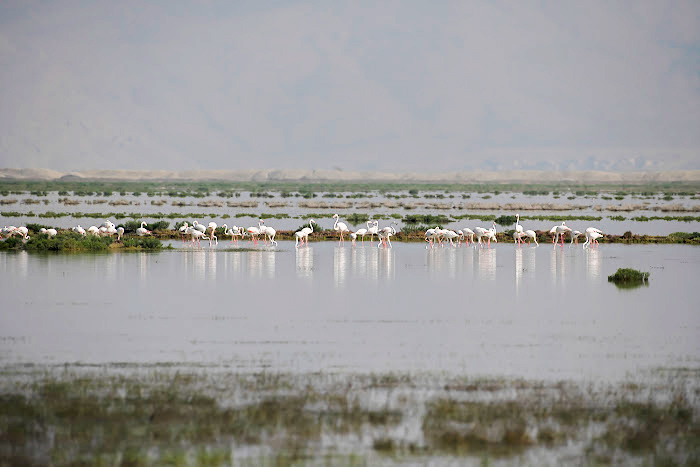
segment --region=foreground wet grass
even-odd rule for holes
[[[700,462],[700,424],[698,420],[698,370],[669,373],[652,383],[591,385],[510,380],[386,374],[382,375],[229,373],[219,368],[88,366],[76,366],[51,368],[19,367],[3,369],[0,395],[0,465],[34,465],[116,464],[127,465],[279,465],[314,463],[334,465],[369,465],[454,459],[499,460],[512,463],[560,463],[573,457],[584,463],[602,464],[628,462],[691,464]]]

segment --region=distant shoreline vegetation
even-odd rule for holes
[[[530,196],[545,195],[555,192],[571,192],[579,196],[596,194],[604,192],[617,196],[624,196],[630,194],[647,195],[662,193],[671,195],[680,194],[693,196],[700,192],[700,182],[690,181],[627,183],[600,182],[596,183],[575,183],[566,181],[546,183],[502,183],[490,182],[486,183],[386,182],[331,181],[327,182],[287,181],[240,182],[224,181],[134,181],[104,180],[31,180],[5,179],[0,181],[0,193],[34,192],[38,194],[49,192],[71,192],[85,194],[140,193],[176,196],[196,196],[197,194],[219,192],[223,193],[247,191],[254,193],[273,191],[282,193],[357,192],[378,192],[407,191],[412,195],[427,191],[441,191],[457,193],[470,192],[480,193],[509,192],[519,192]]]

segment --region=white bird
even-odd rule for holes
[[[278,244],[275,240],[276,230],[273,228],[268,226],[262,225],[261,227],[262,233],[264,233],[266,237],[266,241],[268,240],[270,241],[270,245],[275,246]],[[264,219],[262,222],[264,225]]]
[[[313,219],[309,219],[309,227],[305,227],[296,232],[295,233],[295,247],[298,248],[299,246],[299,242],[301,239],[301,245],[303,246],[305,238],[308,246],[308,237],[313,231],[313,225],[316,221]]]
[[[339,222],[339,218],[338,214],[334,214],[333,217],[335,219],[334,230],[340,232],[340,235],[339,246],[342,241],[344,243],[343,233],[345,232],[349,232],[349,229],[345,223],[341,222]]]
[[[517,238],[517,242],[520,243],[522,242],[521,235],[524,231],[522,225],[519,224],[519,214],[516,213],[516,217],[515,232],[520,235],[518,235]]]
[[[378,234],[379,239],[378,248],[382,246],[392,248],[390,240],[391,236],[396,234],[396,229],[392,226],[396,223],[392,223],[391,226],[383,228]]]
[[[213,240],[215,241],[215,245],[218,245],[218,238],[215,234],[215,231],[218,225],[214,222],[209,222],[207,229],[211,229],[210,238],[210,248]]]
[[[566,227],[565,221],[562,221],[562,224],[553,228],[556,234],[554,243],[556,243],[558,237],[561,236],[561,244],[563,248],[563,242],[564,236],[567,232],[571,232],[572,229],[567,226]],[[550,233],[552,232],[550,229]]]
[[[207,233],[206,232],[207,227],[202,224],[198,223],[198,222],[196,219],[193,223],[193,228],[203,233]]]
[[[368,230],[371,226],[371,221],[368,220],[366,223],[367,227],[367,229],[363,228],[358,229],[355,233],[355,237],[352,239],[354,240],[358,237],[356,236],[361,236],[362,238],[362,244],[364,240],[364,236],[368,233]]]
[[[152,232],[143,227],[148,224],[144,221],[145,222],[141,222],[141,226],[140,227],[136,229],[136,234],[140,236],[150,235]]]
[[[372,226],[368,228],[368,233],[369,233],[371,237],[370,241],[372,246],[373,235],[378,235],[379,228],[378,230],[378,220],[377,222],[376,220],[372,222]]]
[[[2,228],[0,232],[1,236],[11,236],[13,231],[18,227],[14,226],[6,226]]]
[[[482,244],[482,238],[487,237],[488,237],[489,229],[486,229],[482,227],[475,227],[474,232],[477,239],[478,244],[481,248]]]
[[[185,242],[185,236],[188,232],[189,227],[188,222],[184,221],[183,225],[182,225],[178,230],[181,236],[183,243]]]
[[[93,225],[87,229],[87,234],[89,234],[95,236],[99,236],[99,228]]]
[[[201,242],[199,240],[204,239],[208,240],[209,238],[200,230],[193,226],[188,228],[188,232],[192,238],[192,244],[201,247]]]
[[[575,242],[577,246],[578,244],[578,236],[583,235],[583,233],[577,230],[573,230],[571,233],[571,235],[570,248]]]
[[[435,247],[434,246],[434,241],[436,240],[437,236],[437,230],[439,230],[439,227],[434,227],[436,228],[431,228],[426,230],[425,235],[425,241],[429,243],[431,248]],[[427,246],[426,244],[426,248],[427,250]]]
[[[57,235],[57,230],[52,228],[47,229],[45,228],[41,228],[40,231],[40,233],[42,233],[46,234],[49,238],[53,237]]]
[[[459,237],[459,235],[457,232],[447,229],[445,229],[444,234],[444,238],[449,241],[452,246],[455,247],[454,240],[455,239]]]
[[[469,228],[463,228],[462,231],[464,234],[466,240],[466,237],[469,237],[469,239],[466,243],[465,246],[469,246],[469,240],[473,245],[474,241],[474,237],[475,233]]]
[[[25,226],[21,226],[16,228],[10,232],[10,235],[21,235],[25,241],[30,239],[30,237],[28,234],[28,228]]]
[[[497,243],[496,230],[496,225],[494,221],[492,227],[492,228],[487,231],[488,248],[490,248],[490,241],[492,240],[496,243]]]
[[[74,233],[75,232],[83,236],[86,236],[86,230],[79,225],[73,228]]]
[[[597,247],[598,243],[597,239],[602,237],[604,235],[601,230],[593,227],[588,227],[585,231],[586,242],[583,244],[583,248],[589,248],[591,244]]]
[[[263,223],[262,219],[259,219],[259,223],[257,227],[253,226],[247,228],[247,232],[251,237],[251,241],[255,244],[253,245],[257,245],[258,239],[258,234],[259,236],[262,232],[262,223]]]
[[[117,233],[117,241],[121,241],[122,238],[124,234],[124,228],[120,226],[116,229]]]
[[[521,233],[521,238],[523,234],[525,236],[528,238],[528,244],[530,244],[530,239],[534,240],[536,244],[536,246],[540,246],[539,245],[537,241],[537,236],[535,231],[531,230],[525,230],[522,235]]]

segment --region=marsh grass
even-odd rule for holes
[[[643,272],[629,268],[620,268],[612,275],[608,276],[608,282],[612,282],[617,286],[621,288],[632,288],[644,285],[648,285],[648,281],[650,273],[648,272]]]

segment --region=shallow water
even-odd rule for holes
[[[335,242],[321,242],[296,250],[292,242],[280,242],[277,250],[236,251],[221,242],[218,249],[164,251],[157,253],[133,253],[40,255],[24,253],[0,253],[2,312],[0,316],[0,363],[153,363],[202,364],[242,370],[385,372],[390,371],[431,372],[493,376],[519,376],[538,379],[596,379],[617,380],[660,367],[699,367],[700,360],[700,316],[697,312],[700,295],[700,248],[683,245],[603,245],[597,250],[542,245],[538,248],[499,244],[491,249],[426,249],[424,245],[397,243],[387,250],[365,245],[338,247]],[[619,267],[632,267],[651,272],[649,286],[623,291],[606,280]]]
[[[184,220],[192,221],[188,214],[201,214],[199,222],[244,226],[257,225],[259,214],[287,214],[291,218],[269,219],[267,224],[279,230],[294,230],[307,221],[308,213],[325,214],[317,220],[322,228],[333,228],[332,214],[336,212],[341,214],[360,213],[375,216],[422,214],[441,214],[452,216],[467,214],[489,216],[514,215],[515,212],[487,209],[471,209],[464,207],[473,203],[480,205],[532,204],[549,203],[556,205],[571,205],[577,209],[561,211],[520,211],[521,216],[572,215],[602,217],[601,221],[571,221],[566,223],[579,231],[594,225],[609,234],[620,235],[627,231],[642,235],[667,235],[674,232],[692,232],[700,230],[700,222],[671,220],[633,221],[632,216],[696,216],[700,201],[687,196],[677,196],[669,201],[660,198],[644,199],[628,195],[623,200],[603,199],[608,195],[577,196],[569,201],[570,192],[556,198],[551,195],[528,195],[506,192],[497,195],[472,193],[465,199],[460,192],[450,198],[441,192],[421,192],[422,196],[445,196],[441,198],[391,198],[374,191],[366,198],[324,198],[322,194],[310,200],[295,197],[281,198],[277,193],[273,199],[252,197],[249,192],[242,192],[240,197],[224,198],[217,196],[175,198],[164,196],[149,197],[145,194],[138,196],[114,194],[110,196],[67,196],[80,204],[66,205],[58,201],[63,197],[52,191],[47,196],[13,195],[1,197],[5,199],[18,199],[16,204],[0,206],[0,212],[33,213],[37,216],[0,216],[1,225],[25,225],[29,223],[47,224],[59,228],[69,228],[78,225],[85,227],[102,224],[105,219],[100,217],[38,217],[48,212],[69,213],[133,214],[148,222],[163,220],[149,215],[177,213],[183,216],[173,219],[166,219],[173,227],[176,222]],[[462,220],[442,226],[455,230],[465,227],[490,226],[490,222],[478,220]],[[522,220],[525,229],[549,230],[557,221]],[[608,211],[607,206],[634,205],[639,207],[630,212]],[[256,207],[229,207],[227,203],[252,202],[258,203]],[[342,207],[303,207],[298,204],[310,202]],[[672,206],[681,206],[690,212],[659,211],[654,209],[668,209]],[[222,203],[222,207],[201,207],[196,204],[209,202]],[[400,207],[397,203],[420,204],[411,209]],[[353,225],[346,221],[352,231],[366,226],[362,224]],[[125,201],[133,204],[112,206],[109,202]],[[111,220],[118,224],[131,220],[131,217]],[[284,207],[269,207],[269,203],[285,203]],[[514,226],[498,226],[499,231],[511,229]],[[26,204],[21,201],[30,199],[40,204]],[[626,219],[621,221],[609,219],[619,215]],[[381,220],[381,226],[388,225],[390,220]],[[171,203],[184,203],[188,206],[175,206]],[[398,230],[405,226],[398,220]],[[450,208],[437,209],[433,204]],[[161,205],[155,205],[151,202],[165,202]]]

